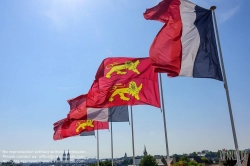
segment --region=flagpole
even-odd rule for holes
[[[164,103],[163,90],[162,83],[161,72],[159,75],[160,83],[161,99],[162,105],[163,119],[164,123],[165,139],[166,146],[167,162],[168,166],[170,166],[170,161],[169,150],[168,145],[167,130],[166,125],[165,110]]]
[[[112,166],[113,166],[113,138],[112,125],[112,116],[111,118],[111,150],[112,162]]]
[[[209,9],[212,10],[214,22],[215,23],[216,35],[218,45],[219,49],[221,63],[223,75],[224,85],[226,92],[227,99],[229,111],[230,116],[231,124],[233,135],[235,147],[237,158],[237,162],[238,166],[241,166],[241,162],[239,154],[239,150],[237,140],[235,128],[234,121],[233,117],[231,104],[229,92],[226,76],[225,68],[224,67],[224,63],[222,55],[222,51],[220,43],[219,35],[218,30],[216,19],[215,13],[214,11],[216,8],[216,6],[213,6]]]
[[[99,134],[97,129],[97,166],[99,166]]]
[[[131,122],[132,136],[132,142],[133,156],[133,166],[135,166],[135,157],[134,144],[134,136],[133,123],[133,119],[132,108],[132,104],[131,106]]]

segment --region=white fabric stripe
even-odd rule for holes
[[[90,120],[95,120],[105,122],[109,121],[108,120],[108,108],[87,108],[87,119]]]
[[[193,71],[194,63],[198,50],[200,43],[200,38],[198,30],[194,24],[194,23],[196,19],[195,7],[196,5],[187,0],[179,0],[181,1],[180,10],[183,27],[182,28],[182,35],[181,39],[182,45],[182,58],[180,76],[188,76],[192,77],[193,75]]]

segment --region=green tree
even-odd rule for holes
[[[208,159],[205,157],[201,157],[201,159],[205,164],[209,164],[210,163]]]
[[[177,162],[173,165],[176,166],[202,166],[202,165],[194,161],[190,161],[190,159],[186,156],[188,155],[184,155],[180,158],[179,162]]]
[[[188,161],[190,162],[186,161],[181,161],[177,162],[173,165],[176,166],[202,166],[202,165],[194,161]]]
[[[191,160],[186,156],[188,155],[183,155],[180,159],[180,161],[184,161],[189,162]]]
[[[145,156],[144,156],[141,161],[139,166],[158,166],[158,163],[157,163],[155,158],[153,156],[149,155]]]
[[[128,164],[130,165],[133,164],[133,159],[132,158],[128,160]]]
[[[202,165],[194,161],[190,161],[189,163],[188,161],[188,166],[200,166]]]
[[[104,162],[105,166],[112,166],[112,162],[109,160],[110,161],[106,161]]]
[[[172,158],[173,157],[178,157],[178,155],[177,154],[173,154]]]
[[[188,162],[186,161],[181,160],[183,161],[181,161],[180,159],[180,161],[175,163],[174,166],[188,166]]]
[[[99,162],[99,166],[112,166],[112,165],[111,161],[106,160],[106,161]],[[97,163],[95,163],[90,166],[97,166]]]
[[[89,166],[97,166],[97,163],[94,163]],[[100,163],[99,162],[99,164],[100,164]]]
[[[189,155],[191,156],[197,156],[197,154],[198,153],[194,152]]]

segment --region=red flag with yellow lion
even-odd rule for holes
[[[90,89],[87,96],[86,105],[87,107],[100,108],[105,108],[114,106],[125,105],[151,105],[160,108],[160,102],[158,80],[158,75],[154,72],[149,58],[137,58],[117,57],[113,57],[104,59],[99,68],[96,74],[95,80]]]

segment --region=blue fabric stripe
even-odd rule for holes
[[[212,11],[210,10],[205,9],[196,5],[195,9],[196,15],[196,19],[195,23],[194,23],[198,30],[200,37],[200,44],[194,64],[193,75],[193,77],[200,78],[211,78],[223,81],[219,60],[216,43],[214,30],[212,18]]]
[[[129,120],[128,107],[127,105],[125,106],[117,106],[109,108],[109,114],[108,121],[111,122],[128,122]]]

